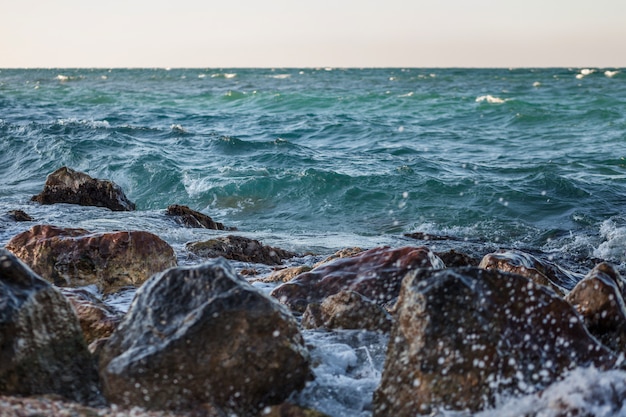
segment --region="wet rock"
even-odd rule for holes
[[[504,397],[536,392],[563,378],[567,371],[580,366],[595,366],[602,369],[612,368],[617,358],[589,334],[575,310],[552,291],[520,275],[475,268],[459,268],[438,271],[418,270],[405,278],[396,308],[396,320],[391,333],[385,365],[380,384],[374,396],[374,417],[428,414],[438,409],[479,411],[494,404],[497,396]]]
[[[448,268],[468,266],[478,266],[481,260],[464,253],[458,252],[452,249],[446,252],[436,252],[436,254],[444,263]]]
[[[186,247],[189,251],[201,257],[208,258],[212,258],[223,257],[227,259],[244,262],[259,263],[270,265],[280,265],[284,259],[288,259],[296,256],[296,254],[282,249],[264,245],[256,240],[239,236],[230,235],[205,241],[188,243]]]
[[[403,235],[413,239],[429,241],[465,241],[465,239],[457,237],[445,235],[435,235],[423,232],[415,232],[411,233],[407,233]]]
[[[337,259],[298,276],[290,282],[283,284],[272,291],[271,295],[275,297],[295,311],[304,312],[308,303],[320,303],[324,299],[343,290],[352,290],[372,300],[379,305],[387,304],[398,296],[402,279],[410,270],[421,268],[444,268],[443,262],[438,258],[426,247],[407,247],[397,248],[379,247],[361,253],[355,256]]]
[[[92,233],[83,229],[63,228],[47,225],[37,225],[11,239],[6,247],[26,263],[38,274],[58,286],[82,286],[96,284],[103,293],[112,293],[126,286],[139,286],[152,275],[176,264],[176,257],[172,248],[156,235],[142,231],[130,231],[106,233]]]
[[[260,281],[268,283],[281,282],[288,282],[297,276],[308,271],[312,270],[312,268],[305,265],[300,265],[302,266],[290,267],[273,271],[269,276]]]
[[[110,336],[122,320],[123,314],[109,306],[93,294],[84,289],[78,288],[60,288],[61,293],[66,296],[74,308],[78,318],[86,343],[89,344],[99,339],[106,338]]]
[[[389,313],[381,306],[377,304],[358,293],[353,291],[341,291],[338,293],[330,296],[323,300],[322,304],[309,304],[302,317],[302,327],[307,328],[346,329],[360,329],[376,331],[389,332],[392,324],[392,319]]]
[[[4,249],[0,249],[0,391],[3,394],[24,396],[42,394],[57,394],[77,402],[98,404],[103,401],[99,391],[98,376],[95,365],[88,350],[75,314],[68,300],[50,284],[40,278],[16,257]]]
[[[351,248],[346,248],[342,249],[327,257],[321,261],[315,264],[314,267],[317,267],[335,260],[339,259],[352,257],[361,253],[365,250],[357,246]]]
[[[492,269],[519,274],[527,277],[540,284],[551,288],[560,295],[563,295],[573,288],[583,277],[582,275],[566,270],[550,262],[538,258],[530,254],[516,250],[504,250],[490,254],[485,255],[481,261],[479,268]]]
[[[208,403],[240,415],[253,415],[267,406],[281,403],[294,391],[302,388],[310,374],[308,353],[295,320],[287,310],[240,278],[224,258],[195,267],[173,268],[155,275],[140,288],[126,316],[100,353],[100,368],[106,396],[112,402],[123,405],[136,405],[152,409],[189,409],[200,403]]]
[[[175,216],[184,226],[192,228],[201,228],[217,230],[226,230],[225,226],[222,223],[216,222],[210,217],[197,211],[191,209],[187,206],[181,205],[170,205],[166,211],[166,215]],[[227,230],[235,230],[230,228]]]
[[[14,221],[19,222],[24,222],[33,221],[33,218],[25,212],[21,210],[12,210],[7,213]]]
[[[591,333],[609,348],[616,352],[626,353],[626,305],[622,294],[626,285],[620,275],[614,267],[607,263],[600,263],[581,281],[574,288],[564,299],[573,305],[583,318],[585,324]]]
[[[105,207],[115,211],[131,211],[135,210],[135,204],[130,201],[119,186],[111,181],[95,179],[84,173],[76,171],[67,167],[63,167],[48,175],[43,191],[39,194],[32,197],[32,201],[34,201],[44,204],[66,203],[87,206]]]

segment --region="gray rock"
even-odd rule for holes
[[[155,275],[140,288],[126,316],[100,353],[100,367],[106,398],[121,405],[136,405],[152,409],[190,409],[201,403],[207,403],[244,415],[253,415],[268,405],[281,403],[294,391],[302,388],[310,374],[308,354],[295,320],[287,310],[240,278],[225,260],[220,259],[195,267],[173,268]]]
[[[14,395],[58,394],[68,399],[83,403],[98,404],[104,402],[99,390],[98,374],[91,355],[88,350],[75,313],[67,299],[51,285],[39,277],[17,258],[6,250],[0,248],[0,393]]]

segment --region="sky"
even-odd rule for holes
[[[242,67],[613,67],[626,67],[626,0],[620,0],[242,0],[0,0],[0,68],[45,67],[194,67],[217,68]]]

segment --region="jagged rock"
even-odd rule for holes
[[[226,228],[222,223],[216,222],[210,217],[197,211],[191,209],[187,206],[179,205],[170,205],[166,211],[166,215],[175,216],[184,226],[194,228],[203,228],[217,230],[225,230]]]
[[[6,247],[26,263],[38,274],[58,286],[83,286],[95,283],[103,293],[112,293],[126,286],[139,286],[153,274],[176,265],[176,257],[172,248],[156,235],[142,231],[130,231],[106,233],[92,233],[83,229],[63,228],[47,225],[37,225],[11,239]]]
[[[601,369],[610,369],[616,363],[616,356],[589,334],[575,310],[565,301],[549,289],[519,275],[468,267],[438,271],[419,270],[406,276],[396,307],[396,320],[390,336],[387,356],[380,384],[374,396],[374,417],[428,414],[438,409],[479,411],[494,404],[497,396],[512,396],[536,392],[563,378],[566,372],[580,366],[595,366]]]
[[[32,217],[22,210],[12,210],[8,212],[8,214],[14,221],[18,222],[22,222],[33,221]]]
[[[0,249],[0,393],[11,395],[57,394],[69,399],[84,403],[100,404],[102,401],[96,368],[83,337],[77,318],[68,300],[50,284],[40,278],[16,257],[4,249]]]
[[[361,253],[365,250],[356,246],[351,248],[345,248],[338,251],[319,262],[314,265],[314,268],[338,259],[352,257]]]
[[[392,323],[392,319],[389,313],[381,306],[368,299],[360,294],[353,291],[341,291],[338,293],[330,296],[323,300],[322,304],[309,304],[302,317],[302,327],[307,328],[346,329],[361,329],[386,332],[390,331]]]
[[[66,203],[87,206],[105,207],[115,211],[130,211],[135,210],[135,204],[130,201],[119,186],[111,181],[95,179],[85,173],[79,172],[67,167],[63,167],[48,175],[43,191],[39,194],[32,197],[32,201],[34,201],[44,204]]]
[[[312,270],[312,268],[305,265],[300,265],[302,266],[290,267],[273,271],[269,276],[260,281],[268,283],[281,282],[288,282],[297,276],[308,271]]]
[[[355,256],[337,259],[299,275],[290,282],[283,284],[272,291],[271,295],[275,297],[295,311],[304,312],[308,303],[319,303],[327,297],[343,290],[352,290],[372,300],[379,305],[387,304],[398,296],[402,279],[410,270],[421,268],[444,268],[443,262],[438,258],[426,247],[407,247],[397,248],[379,247],[362,252]]]
[[[478,266],[481,260],[464,253],[457,252],[453,249],[446,252],[436,252],[436,254],[444,263],[448,268],[468,266]]]
[[[524,252],[516,250],[503,250],[491,254],[485,255],[479,265],[480,268],[489,269],[495,269],[504,272],[510,272],[525,276],[540,284],[551,288],[560,295],[563,295],[573,288],[577,282],[582,279],[582,275],[564,269],[559,266],[547,261],[541,260],[534,256]]]
[[[626,285],[619,273],[615,268],[607,263],[600,263],[581,281],[574,288],[565,298],[582,316],[586,325],[590,332],[609,348],[618,353],[626,353],[626,305],[622,294]]]
[[[86,343],[90,344],[96,340],[109,337],[122,320],[123,314],[109,306],[93,294],[86,290],[79,288],[60,288],[61,293],[66,296],[74,308],[78,318]]]
[[[282,264],[282,260],[294,257],[297,254],[281,249],[264,245],[256,240],[239,236],[230,235],[205,241],[188,243],[186,247],[189,251],[201,257],[208,258],[212,258],[223,257],[227,259],[245,262],[260,263],[270,265],[278,265]]]
[[[287,310],[240,278],[224,258],[195,267],[173,268],[155,275],[140,288],[126,316],[100,353],[100,369],[106,396],[110,401],[123,405],[136,405],[152,409],[188,409],[200,403],[208,403],[240,415],[253,415],[268,405],[281,403],[294,391],[302,388],[310,374],[308,353],[295,320]]]

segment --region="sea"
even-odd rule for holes
[[[84,228],[92,231],[145,230],[158,234],[175,248],[180,265],[203,262],[185,251],[185,243],[234,232],[300,254],[287,264],[310,264],[344,247],[426,246],[436,251],[457,250],[477,257],[504,248],[521,249],[583,275],[600,260],[612,263],[626,276],[626,68],[481,68],[292,68],[0,69],[0,246],[35,223]],[[314,361],[316,378],[293,400],[336,417],[371,417],[371,395],[380,380],[387,340],[385,335],[372,332],[315,330],[303,332]],[[29,200],[43,188],[47,175],[63,165],[118,184],[138,209],[132,212],[113,212],[102,208],[61,205],[43,206]],[[597,403],[566,392],[610,384],[625,384],[626,373],[576,369],[563,384],[542,397],[506,398],[479,416],[523,415],[553,398],[577,398],[596,415],[626,415],[626,410],[606,412]],[[170,204],[186,205],[238,230],[229,232],[183,228],[163,213]],[[31,222],[13,222],[8,215],[9,210],[23,210],[35,219]],[[121,309],[128,308],[132,291],[107,300]],[[421,240],[406,236],[416,232],[438,239]],[[260,277],[271,272],[270,268],[254,264]],[[263,291],[271,291],[271,284],[254,283]]]

